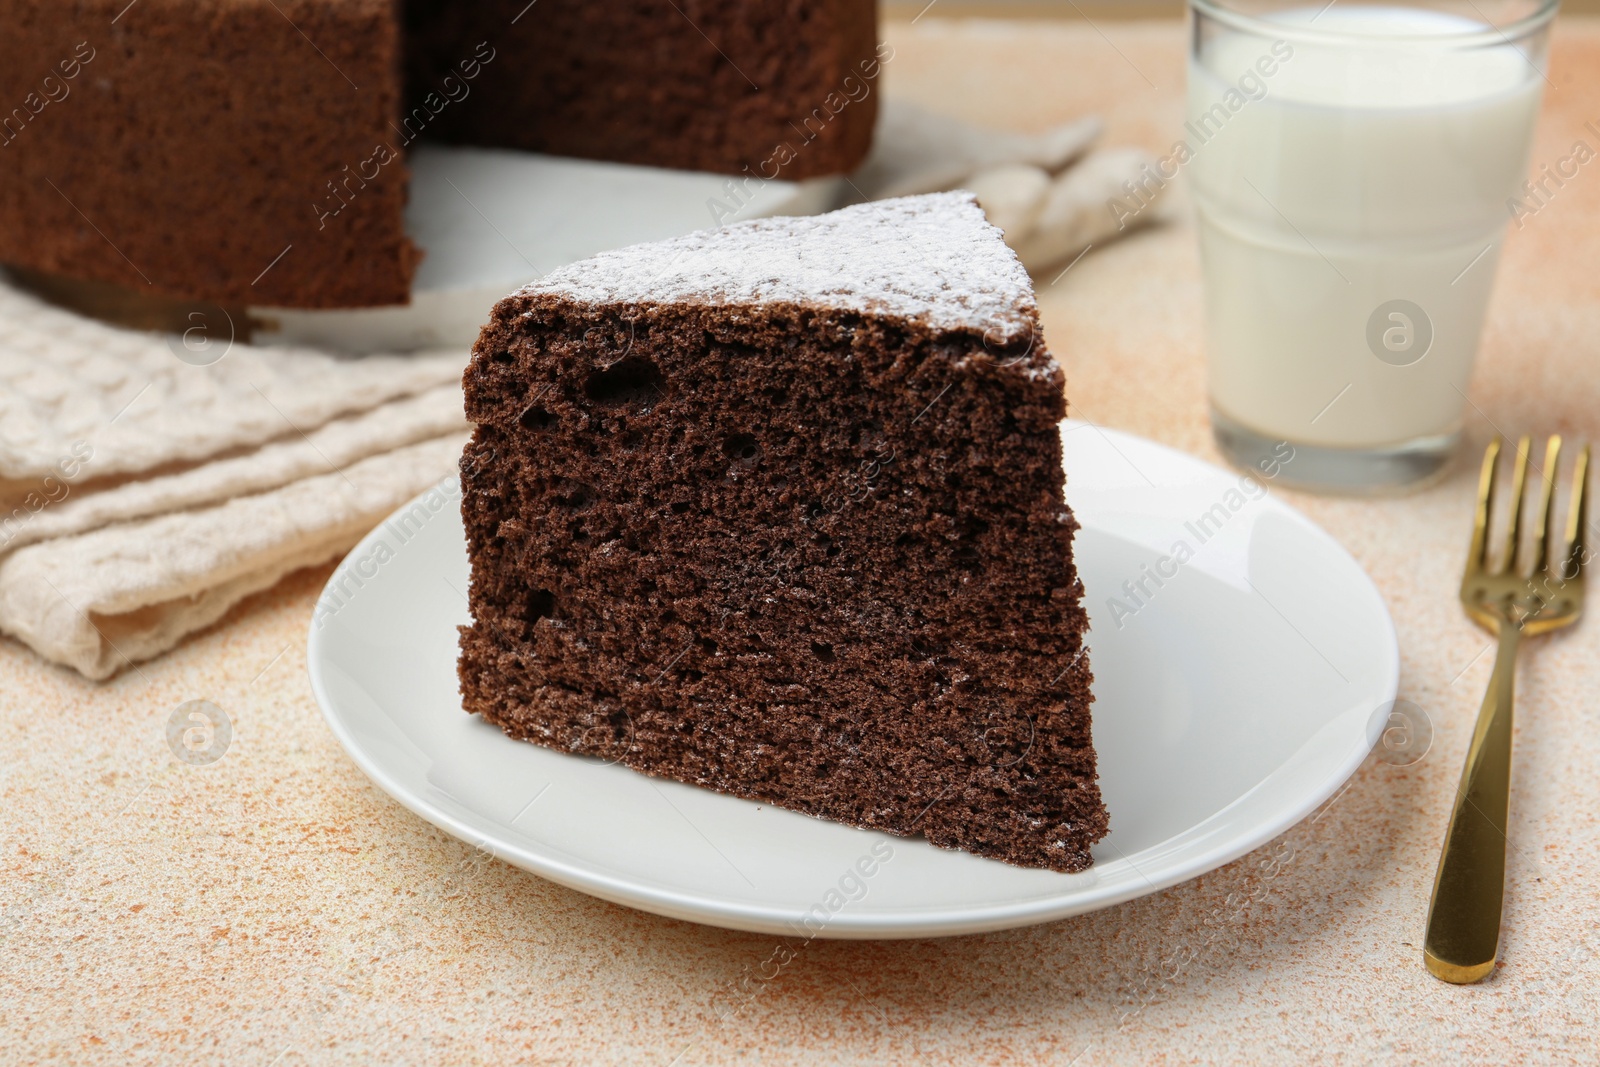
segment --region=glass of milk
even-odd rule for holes
[[[1346,492],[1384,492],[1419,483],[1444,469],[1460,436],[1467,390],[1509,210],[1526,176],[1531,137],[1545,82],[1546,36],[1558,0],[1431,2],[1401,5],[1321,0],[1193,0],[1188,120],[1174,154],[1193,177],[1204,278],[1213,427],[1220,447],[1232,461],[1304,487]]]

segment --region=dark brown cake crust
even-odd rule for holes
[[[859,0],[652,0],[608,4],[591,0],[499,0],[469,4],[453,0],[410,0],[407,10],[412,39],[410,76],[413,99],[437,85],[478,41],[489,40],[498,53],[470,97],[442,114],[435,136],[465,142],[616,161],[793,180],[848,171],[861,162],[870,145],[877,107],[876,4]]]
[[[260,306],[339,307],[405,303],[419,254],[403,232],[407,173],[400,157],[352,178],[386,137],[401,104],[399,11],[395,0],[250,0],[146,0],[130,8],[126,0],[0,0],[7,58],[0,76],[0,261],[71,277],[110,282],[152,294]],[[337,216],[321,220],[313,205],[346,203]]]
[[[977,332],[935,331],[908,320],[795,306],[594,305],[544,293],[507,298],[477,344],[465,381],[468,413],[478,426],[462,462],[474,625],[463,628],[460,676],[465,707],[520,738],[753,799],[1024,865],[1074,872],[1090,865],[1089,846],[1106,832],[1090,740],[1090,673],[1081,638],[1088,624],[1070,551],[1075,525],[1063,501],[1059,423],[1064,407],[1061,373],[1041,345],[989,352]]]

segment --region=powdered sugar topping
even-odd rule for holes
[[[870,202],[818,216],[761,219],[608,252],[555,270],[521,290],[519,295],[551,294],[593,303],[650,303],[695,302],[715,305],[813,303],[836,309],[895,315],[940,330],[972,329],[1001,344],[1029,336],[1037,312],[1030,277],[969,193],[953,192]]]

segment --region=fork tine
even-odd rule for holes
[[[1533,541],[1531,552],[1531,573],[1537,577],[1545,571],[1548,548],[1556,542],[1555,518],[1553,510],[1554,487],[1559,467],[1562,440],[1559,435],[1552,435],[1548,440],[1543,468],[1541,472],[1539,508],[1532,533]]]
[[[1523,435],[1518,442],[1511,493],[1512,499],[1508,544],[1505,557],[1494,573],[1516,572],[1520,554],[1525,492],[1531,445],[1531,436]]]
[[[1481,466],[1474,525],[1468,559],[1468,569],[1488,570],[1487,537],[1493,491],[1497,478],[1498,460],[1503,444],[1503,439],[1497,436],[1487,446]]]
[[[1579,577],[1586,562],[1586,548],[1589,508],[1587,487],[1591,448],[1586,444],[1579,453],[1574,467],[1572,500],[1569,506],[1567,539],[1568,549],[1567,565],[1563,569],[1561,577],[1569,581]]]

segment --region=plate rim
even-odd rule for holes
[[[815,931],[798,926],[802,913],[791,915],[786,908],[643,884],[497,839],[400,783],[358,741],[336,710],[323,671],[337,668],[321,648],[324,630],[314,625],[325,599],[355,561],[367,556],[388,525],[385,518],[347,552],[319,594],[306,642],[307,674],[322,717],[346,753],[383,792],[423,820],[501,860],[566,887],[617,904],[677,919],[734,930],[833,939],[895,939],[956,936],[1036,925],[1099,910],[1172,888],[1251,853],[1302,822],[1345,784],[1366,759],[1373,743],[1357,744],[1300,802],[1257,824],[1248,832],[1234,834],[1149,878],[1133,866],[1141,881],[1097,892],[1094,886],[1061,895],[1043,895],[991,906],[944,906],[862,914],[845,908],[831,915],[826,925]],[[1270,497],[1272,506],[1292,514],[1307,531],[1349,561],[1381,609],[1384,690],[1387,702],[1397,698],[1400,666],[1397,636],[1388,603],[1364,567],[1344,545],[1292,504]],[[1060,434],[1091,427],[1115,446],[1117,438],[1203,469],[1209,476],[1228,475],[1231,469],[1142,436],[1077,419],[1062,419]],[[1190,835],[1220,821],[1259,790],[1265,778],[1218,811],[1181,832]],[[430,487],[395,510],[397,515],[437,489]],[[1303,746],[1279,764],[1279,770],[1295,758]],[[1161,847],[1175,838],[1170,837],[1142,851]],[[918,840],[883,834],[892,841]],[[1115,863],[1133,863],[1120,853]]]

